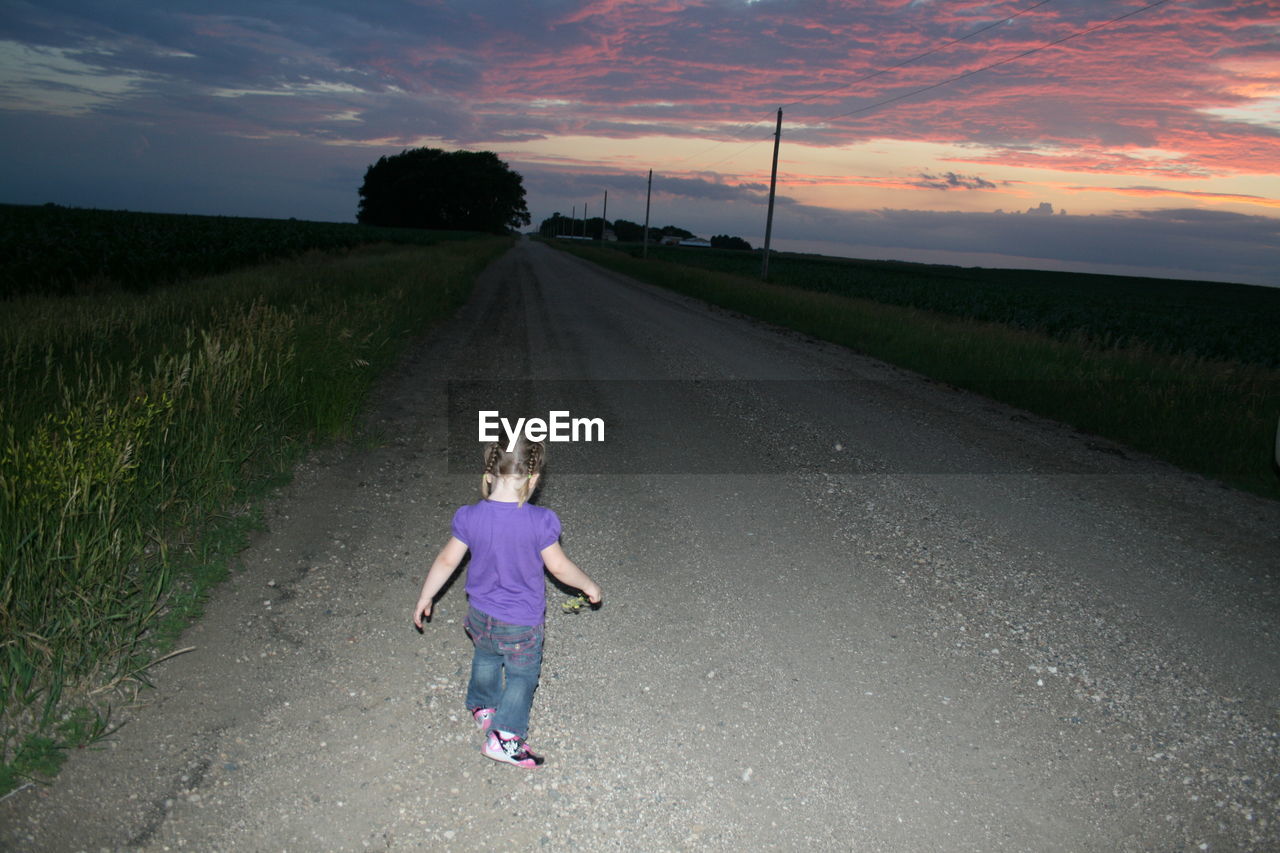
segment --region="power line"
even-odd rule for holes
[[[736,150],[726,157],[712,162],[701,167],[702,172],[708,170],[734,159],[767,141],[772,138],[773,134],[768,137],[763,137],[750,143],[743,148]]]
[[[723,139],[714,143],[707,147],[672,162],[672,166],[703,155],[723,145],[728,144],[731,140]],[[740,139],[742,134],[750,130],[760,123],[764,119],[760,119],[756,121],[748,124],[742,125],[736,130],[729,132]],[[716,161],[714,165],[724,161]],[[751,147],[758,143],[751,143]],[[708,165],[702,168],[710,168]]]

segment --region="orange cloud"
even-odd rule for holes
[[[1242,203],[1275,208],[1280,208],[1280,200],[1257,195],[1204,191],[1196,191],[1150,186],[1104,187],[1076,186],[1067,188],[1074,192],[1103,192],[1146,197],[1168,197],[1190,199],[1198,201],[1232,203]]]

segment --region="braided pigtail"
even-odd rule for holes
[[[487,445],[485,451],[485,461],[481,485],[481,494],[484,499],[488,499],[492,486],[493,478],[499,477],[499,465],[504,451],[499,443],[494,442]]]
[[[533,478],[541,473],[544,465],[546,456],[545,445],[541,442],[529,442],[525,441],[522,448],[517,448],[517,452],[523,451],[521,463],[519,469],[525,478],[517,491],[518,501],[521,505],[527,501],[532,491],[533,483]]]

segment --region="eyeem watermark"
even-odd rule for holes
[[[501,417],[499,410],[480,410],[478,414],[478,436],[480,442],[495,442],[500,440],[498,432],[499,426],[507,439],[506,452],[513,452],[519,436],[523,433],[527,440],[533,442],[555,442],[604,441],[605,424],[602,418],[573,418],[568,410],[554,410],[549,412],[546,420],[539,418],[518,418],[513,425],[507,418]]]

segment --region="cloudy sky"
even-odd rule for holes
[[[363,172],[379,156],[419,146],[495,151],[523,176],[534,224],[556,212],[599,215],[608,192],[608,217],[643,221],[647,172],[653,169],[653,225],[677,224],[707,236],[726,232],[762,244],[776,110],[784,110],[773,247],[863,257],[1130,273],[1280,285],[1280,0],[598,0],[389,0],[290,2],[267,0],[0,0],[0,202],[353,221]]]

